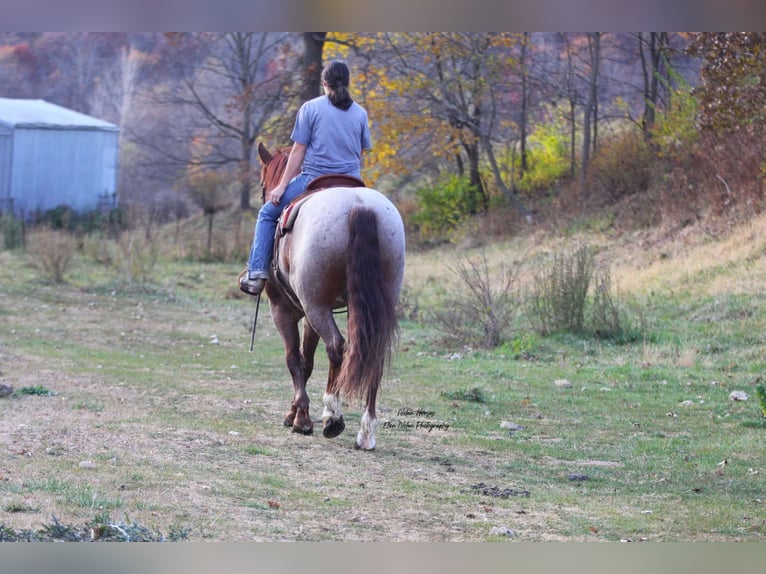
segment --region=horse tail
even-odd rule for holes
[[[396,297],[390,279],[386,280],[380,245],[376,212],[362,206],[355,206],[349,214],[348,221],[350,229],[349,252],[347,263],[348,341],[338,380],[338,388],[344,397],[351,400],[360,399],[366,401],[371,391],[375,393],[391,357],[391,349],[398,332],[398,325],[395,311]]]

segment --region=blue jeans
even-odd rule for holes
[[[269,268],[273,254],[275,232],[278,220],[284,208],[294,199],[305,191],[313,176],[301,173],[290,181],[277,206],[267,201],[260,209],[256,223],[253,242],[248,260],[248,277],[252,279],[257,278],[267,279]]]

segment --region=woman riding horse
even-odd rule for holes
[[[308,195],[301,203],[297,215],[290,217],[289,231],[280,234],[269,281],[264,287],[269,300],[272,319],[284,342],[286,364],[292,379],[294,395],[283,424],[300,434],[312,434],[314,424],[309,412],[310,401],[306,389],[314,367],[314,356],[319,340],[323,340],[329,363],[327,382],[323,396],[322,433],[327,438],[337,437],[345,428],[341,397],[351,404],[357,400],[365,405],[354,447],[364,450],[375,449],[376,397],[396,337],[397,327],[396,309],[402,287],[405,259],[405,239],[402,218],[393,203],[380,192],[369,188],[336,186]],[[262,179],[267,193],[285,166],[288,154],[278,149],[273,155],[259,144],[259,154],[263,163]],[[334,312],[341,304],[347,307],[346,339],[336,323]],[[302,338],[299,325],[302,320],[304,325]]]
[[[292,379],[295,394],[283,423],[297,433],[312,434],[313,428],[306,385],[314,366],[314,355],[320,339],[324,342],[329,362],[327,383],[323,397],[322,432],[329,439],[337,436],[345,429],[341,398],[365,404],[354,447],[364,450],[375,449],[377,390],[390,356],[397,329],[396,308],[403,281],[405,249],[404,225],[396,207],[381,192],[364,187],[333,187],[308,196],[289,216],[290,230],[279,236],[275,260],[271,265],[277,220],[284,207],[305,190],[312,178],[336,173],[360,178],[362,152],[372,147],[366,111],[348,96],[349,70],[343,62],[333,61],[324,68],[322,78],[326,95],[304,103],[296,118],[289,155],[280,149],[272,154],[260,143],[258,149],[262,164],[261,181],[267,201],[259,212],[248,267],[239,281],[241,290],[258,297],[265,287],[272,318],[284,342],[286,363]],[[347,306],[347,341],[336,324],[333,311],[341,305]],[[303,337],[298,326],[303,320]]]

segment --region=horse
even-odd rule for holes
[[[364,409],[354,447],[363,450],[374,450],[376,442],[376,397],[382,377],[389,364],[398,332],[396,309],[402,287],[405,258],[405,234],[401,216],[392,202],[381,193],[371,188],[339,186],[300,196],[293,203],[301,202],[287,233],[282,229],[290,205],[283,212],[275,243],[275,253],[265,288],[273,321],[284,342],[285,360],[294,388],[294,397],[283,424],[299,434],[313,434],[306,384],[313,371],[315,352],[321,337],[329,360],[329,371],[323,398],[323,435],[328,438],[338,437],[345,428],[340,397],[350,403],[363,401]],[[282,148],[272,153],[260,142],[258,148],[261,163],[261,186],[265,197],[279,181],[286,166],[289,148]],[[334,319],[334,311],[347,307],[347,342]],[[302,346],[299,324],[303,318]]]

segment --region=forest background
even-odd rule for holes
[[[254,149],[260,140],[270,147],[287,145],[297,106],[319,93],[319,73],[324,61],[341,57],[352,67],[352,96],[369,111],[375,145],[362,173],[368,184],[390,195],[406,219],[410,247],[513,234],[536,222],[561,231],[573,226],[624,231],[665,224],[683,226],[704,220],[727,221],[751,218],[763,208],[763,147],[765,34],[751,33],[243,33],[4,33],[0,34],[0,84],[5,98],[40,98],[120,125],[119,210],[108,219],[152,235],[160,225],[203,213],[208,219],[206,238],[181,250],[184,257],[220,260],[241,259],[248,250],[254,209],[260,205],[259,164]],[[43,223],[82,229],[83,222],[60,212],[37,215]],[[231,214],[216,232],[215,215],[223,211]],[[15,241],[6,230],[6,244]]]

